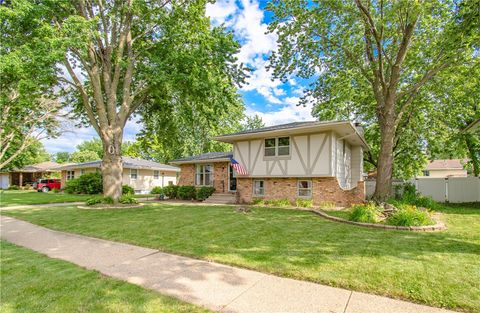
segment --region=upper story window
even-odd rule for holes
[[[154,170],[153,173],[153,178],[155,179],[159,179],[159,171],[158,170]]]
[[[197,185],[204,186],[208,186],[213,185],[213,166],[209,164],[197,164],[196,169],[196,179],[195,184]]]
[[[137,169],[130,169],[130,178],[133,179],[137,179],[138,175]]]
[[[279,156],[289,156],[290,154],[290,138],[288,137],[279,137],[277,138],[269,138],[265,139],[265,145],[264,156],[268,157]]]
[[[423,173],[424,176],[430,176],[430,171],[428,170],[424,170]]]

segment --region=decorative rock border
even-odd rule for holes
[[[374,228],[388,230],[398,230],[420,232],[424,232],[441,231],[446,229],[446,225],[440,220],[440,215],[437,213],[432,216],[432,218],[436,223],[435,225],[421,226],[398,226],[382,224],[364,223],[346,220],[338,217],[332,216],[319,209],[310,209],[309,211],[318,215],[326,219],[337,222],[359,226],[369,228]]]
[[[98,205],[94,205],[90,206],[82,205],[76,206],[81,209],[92,210],[111,209],[126,209],[143,207],[145,205],[142,203],[138,203],[140,204],[126,205],[115,205],[117,206],[109,205],[104,205],[106,204]]]

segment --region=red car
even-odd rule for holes
[[[60,189],[61,187],[61,180],[59,179],[41,179],[35,184],[37,185],[33,187],[39,192],[47,192],[54,189]]]

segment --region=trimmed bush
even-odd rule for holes
[[[163,189],[161,188],[163,187],[157,186],[153,188],[152,189],[150,192],[152,194],[160,195],[164,193]]]
[[[128,185],[122,185],[122,195],[133,195],[135,193],[134,188]]]
[[[386,221],[387,224],[398,226],[422,226],[431,225],[435,224],[431,217],[429,212],[425,211],[420,211],[416,206],[412,205],[401,205],[398,210],[389,217]]]
[[[178,192],[179,186],[175,185],[170,185],[163,187],[163,192],[165,196],[171,199],[176,199],[178,195]]]
[[[311,199],[296,199],[296,206],[298,207],[305,208],[309,208],[313,207],[313,200]]]
[[[79,180],[77,179],[72,179],[67,181],[64,189],[66,193],[71,194],[75,194],[80,193],[79,190]]]
[[[133,197],[134,196],[128,195],[124,195],[119,198],[119,202],[122,204],[138,204],[138,200]]]
[[[66,193],[85,194],[99,194],[103,192],[103,184],[102,177],[100,173],[86,173],[78,178],[67,181],[65,189]]]
[[[196,199],[199,200],[204,200],[211,196],[214,193],[215,189],[214,187],[209,187],[203,186],[205,187],[201,187],[196,190]]]
[[[89,206],[90,206],[102,203],[102,198],[98,197],[91,197],[93,198],[88,198],[86,201],[86,205]]]
[[[196,190],[194,186],[179,186],[178,189],[177,193],[177,197],[182,200],[190,200],[195,199],[196,195]]]
[[[12,185],[8,187],[8,190],[20,190],[20,187],[17,185]]]
[[[354,205],[350,213],[349,219],[356,222],[367,223],[377,223],[379,220],[380,210],[375,204],[371,203],[364,205]]]
[[[278,207],[284,207],[292,205],[288,199],[271,199],[273,200],[269,200],[265,201],[265,203],[271,206]]]

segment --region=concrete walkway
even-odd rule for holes
[[[53,207],[72,206],[85,205],[85,201],[83,202],[63,202],[59,203],[41,204],[20,205],[10,206],[0,206],[0,211],[13,210],[23,208],[44,208]]]
[[[1,238],[18,245],[26,247],[54,258],[65,260],[87,268],[96,270],[106,275],[124,280],[216,311],[227,312],[244,312],[248,313],[261,312],[291,312],[386,313],[437,313],[449,311],[373,295],[301,281],[294,280],[199,260],[168,254],[152,249],[51,230],[9,217],[1,216]]]

